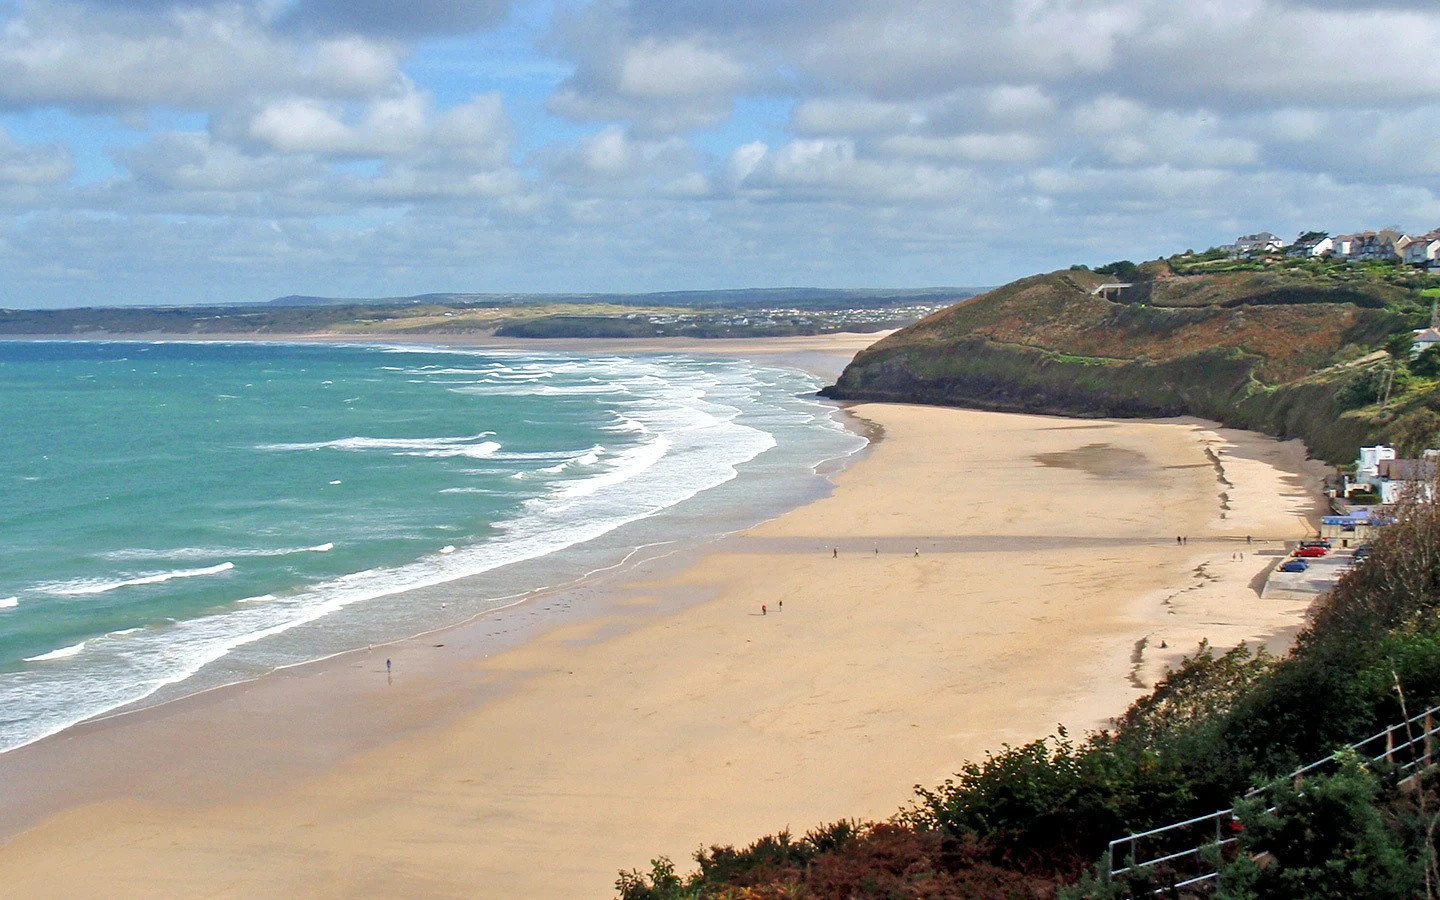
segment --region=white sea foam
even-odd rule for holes
[[[12,596],[7,598],[0,598],[0,609],[14,608],[18,606],[19,601],[17,596]]]
[[[120,588],[162,583],[176,579],[208,576],[222,573],[234,569],[234,564],[228,561],[217,565],[203,568],[180,570],[150,574],[116,581],[105,581],[94,579],[81,579],[44,586],[40,589],[51,594],[65,596],[93,595],[106,593]]]
[[[76,644],[54,650],[47,653],[32,657],[24,658],[24,662],[39,662],[59,660],[77,656],[85,649],[88,641],[81,641]]]
[[[445,555],[451,554],[455,552],[457,548],[453,545],[447,545],[439,549],[439,553]]]
[[[21,725],[0,731],[0,751],[36,740],[83,719],[144,699],[167,685],[183,681],[238,649],[313,623],[354,604],[440,584],[527,560],[535,560],[596,538],[682,502],[736,477],[739,467],[777,444],[774,435],[736,420],[751,396],[743,378],[724,380],[712,369],[654,360],[563,360],[544,358],[545,370],[625,380],[632,390],[598,402],[615,404],[618,426],[612,433],[631,433],[634,439],[583,452],[534,454],[532,458],[581,463],[589,477],[559,482],[513,518],[493,523],[493,536],[444,554],[432,554],[405,565],[360,571],[285,593],[248,598],[221,612],[99,640],[43,655],[56,662],[0,676],[0,708],[21,711]],[[404,455],[480,445],[488,435],[430,439],[438,443],[379,446],[394,439],[355,438],[304,445],[268,445],[273,450],[329,449],[382,451]],[[391,352],[423,352],[415,348],[398,348]],[[524,385],[495,385],[503,390]]]
[[[274,548],[196,547],[185,547],[165,549],[155,548],[126,548],[97,554],[97,558],[119,562],[150,561],[179,561],[225,559],[229,557],[244,558],[279,557],[316,552],[325,552],[333,547],[333,543],[311,546],[298,546]]]
[[[265,451],[311,451],[329,449],[353,452],[386,451],[401,456],[486,458],[502,449],[499,443],[483,439],[493,436],[493,432],[483,432],[474,436],[457,437],[400,439],[359,437],[349,437],[330,441],[263,444],[256,448]]]

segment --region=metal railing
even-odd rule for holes
[[[1108,881],[1127,876],[1150,875],[1165,883],[1154,891],[1158,894],[1173,889],[1199,886],[1219,879],[1219,869],[1228,849],[1236,844],[1239,827],[1232,809],[1225,809],[1110,841],[1105,864]],[[1383,761],[1404,775],[1402,785],[1435,763],[1436,740],[1440,735],[1440,706],[1436,706],[1296,770],[1289,775],[1247,792],[1242,799],[1253,799],[1288,781],[1299,789],[1305,778],[1334,763],[1346,749],[1355,752],[1369,766]]]

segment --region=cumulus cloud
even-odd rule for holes
[[[0,184],[35,186],[61,185],[71,177],[74,167],[69,149],[57,143],[38,145],[21,144],[0,128]]]
[[[519,288],[673,287],[701,282],[990,283],[1045,267],[1218,243],[1244,231],[1439,224],[1440,7],[1390,0],[1360,5],[1324,0],[1006,0],[985,4],[947,0],[594,0],[571,5],[529,0],[357,0],[0,0],[0,211],[0,244],[10,261],[35,253],[33,270],[10,289],[61,284],[69,268],[122,275],[132,235],[107,231],[126,216],[156,253],[213,274],[221,256],[255,286],[273,283],[276,271],[465,274]],[[66,147],[90,116],[105,122],[121,146]],[[432,40],[504,25],[493,40]],[[62,109],[69,131],[27,128]],[[1042,259],[1025,236],[1057,235]],[[118,171],[95,171],[93,160],[108,151]],[[93,264],[65,259],[64,247],[94,254]],[[291,283],[275,293],[338,289]],[[510,71],[512,57],[528,66],[524,80]]]
[[[272,33],[254,10],[238,6],[207,8],[173,7],[154,15],[96,12],[77,7],[37,5],[0,28],[0,105],[15,108],[56,105],[85,110],[105,110],[163,105],[206,110],[267,92],[290,91],[345,98],[364,97],[393,84],[398,75],[398,57],[393,47],[356,37],[340,37],[302,45]]]
[[[295,0],[278,16],[278,23],[286,28],[325,33],[360,34],[390,38],[410,38],[428,35],[465,33],[493,25],[502,20],[510,8],[508,0],[408,0],[402,3],[391,0]]]

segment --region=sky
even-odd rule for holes
[[[656,291],[780,286],[895,287],[991,285],[1073,264],[1149,258],[1226,243],[1243,233],[1397,227],[1414,232],[1440,227],[1440,4],[1416,0],[695,0],[0,0],[0,307],[242,302],[290,294],[371,297],[433,292]]]

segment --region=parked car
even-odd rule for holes
[[[1356,548],[1353,555],[1354,559],[1358,561],[1369,557],[1371,553],[1371,546],[1367,544]]]
[[[1328,554],[1328,550],[1324,547],[1311,545],[1307,546],[1302,546],[1295,551],[1295,556],[1309,558],[1322,557]]]
[[[1331,543],[1329,539],[1325,538],[1302,540],[1299,545],[1301,548],[1310,547],[1321,547],[1327,549],[1331,549]]]
[[[1308,570],[1308,564],[1302,559],[1289,559],[1278,568],[1283,572],[1304,572]]]

